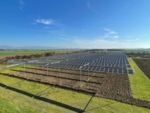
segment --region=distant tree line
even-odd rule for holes
[[[55,55],[55,52],[44,52],[46,53],[39,54],[25,55],[21,55],[11,56],[5,57],[6,60],[17,59],[28,59],[35,58],[44,57],[51,56]]]
[[[0,64],[1,64],[8,61],[8,60],[19,59],[27,59],[36,58],[43,57],[52,56],[56,54],[55,52],[44,52],[46,53],[39,54],[25,55],[20,55],[12,56],[8,56],[2,59],[0,59]]]
[[[125,49],[107,49],[107,51],[125,51]]]
[[[129,52],[131,53],[126,52],[126,55],[130,57],[146,57],[150,58],[150,52]]]
[[[41,54],[37,54],[25,55],[20,55],[12,56],[8,56],[3,59],[0,59],[0,64],[8,61],[8,60],[19,59],[29,59],[36,58],[45,57],[57,55],[57,56],[60,55],[65,54],[78,53],[82,51],[68,51],[66,52],[62,52],[58,53],[52,52],[46,52]]]

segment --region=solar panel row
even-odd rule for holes
[[[82,66],[72,65],[55,65],[51,66],[48,67],[52,67],[59,68],[71,69],[75,69],[79,70],[79,69],[87,71],[94,71],[99,72],[112,73],[127,74],[133,74],[133,70],[123,69],[113,68],[109,68],[97,67],[83,66],[84,67],[80,68]]]
[[[104,72],[108,73],[112,73],[127,74],[132,74],[134,73],[133,70],[132,70],[130,65],[125,54],[103,54],[97,53],[93,54],[89,53],[91,54],[80,54],[76,55],[77,57],[76,59],[74,55],[72,55],[71,59],[69,59],[65,61],[55,64],[51,64],[48,66],[58,68],[77,69],[80,69],[90,71]],[[72,58],[73,56],[73,60]],[[85,65],[87,66],[84,66]]]
[[[77,53],[75,54],[68,54],[57,56],[44,57],[37,59],[31,59],[31,61],[26,61],[26,64],[46,66],[58,68],[76,69],[89,70],[89,71],[106,72],[114,73],[127,74],[132,74],[134,73],[127,59],[127,58],[126,54],[122,53]],[[21,62],[25,63],[24,62],[24,61],[21,61]],[[16,62],[20,62],[20,61],[16,61]],[[59,64],[58,62],[59,60]]]

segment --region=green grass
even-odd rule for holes
[[[69,50],[6,50],[4,51],[0,51],[0,56],[9,56],[22,55],[27,55],[34,54],[38,54],[46,52],[65,52]]]
[[[0,71],[6,72],[6,73],[10,72],[9,68],[10,69],[23,70],[22,66],[23,67],[25,66],[23,65],[22,64],[10,67],[5,67],[8,66],[7,64],[3,65],[4,64],[0,64]],[[28,68],[34,67],[34,66],[27,64],[26,63],[25,67],[30,67]],[[13,65],[13,64],[12,63],[12,65]]]
[[[11,113],[9,112],[14,113],[25,113],[30,112],[25,108],[17,108],[19,107],[11,103],[8,99],[2,98],[0,98],[0,112],[3,113]],[[7,110],[6,108],[7,106]]]
[[[0,64],[0,68],[4,68],[6,65],[7,64]]]
[[[135,71],[135,74],[133,75],[129,75],[129,78],[130,82],[133,95],[134,99],[135,98],[146,100],[149,100],[150,102],[150,80],[148,78],[141,70],[131,58],[128,58],[128,59],[130,63],[133,67]]]
[[[0,83],[8,86],[14,88],[18,89],[25,92],[49,99],[50,101],[49,103],[45,102],[46,101],[36,99],[28,96],[25,94],[14,91],[4,87],[3,88],[0,84],[0,113],[72,113],[77,112],[71,108],[75,108],[83,110],[85,109],[85,113],[149,113],[150,109],[143,108],[130,105],[122,103],[107,99],[94,97],[92,99],[92,96],[79,93],[62,89],[44,85],[15,78],[6,76],[0,75]],[[9,70],[4,70],[3,72],[7,73],[11,71]],[[18,67],[17,67],[16,69],[22,69]]]

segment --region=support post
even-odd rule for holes
[[[82,69],[80,67],[80,88],[82,84],[81,85],[82,79]]]
[[[48,64],[47,66],[47,77],[48,75]]]
[[[24,77],[25,75],[25,62],[24,64]]]

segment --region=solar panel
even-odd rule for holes
[[[109,68],[109,71],[113,71],[113,68]]]
[[[129,75],[130,74],[134,74],[133,70],[128,70]]]
[[[124,72],[121,74],[128,74],[128,72]]]
[[[129,65],[127,65],[127,68],[131,68],[131,66]]]
[[[83,65],[82,70],[86,70],[86,67],[84,66]]]
[[[101,69],[98,67],[97,66],[96,71],[99,71]]]
[[[42,58],[37,61],[44,61],[56,59],[60,59],[62,60],[58,63],[49,64],[48,66],[51,67],[60,68],[77,69],[79,70],[81,66],[82,68],[82,70],[87,70],[104,72],[117,73],[124,74],[128,74],[128,73],[132,74],[134,73],[131,67],[125,54],[123,53],[78,53],[74,54],[69,54],[57,56],[46,57],[44,58],[46,59]],[[89,64],[88,66],[84,66],[85,64]],[[45,62],[45,64],[43,66],[47,64]],[[36,58],[35,60],[37,60]]]
[[[113,71],[115,73],[117,73],[118,71],[115,67]]]

